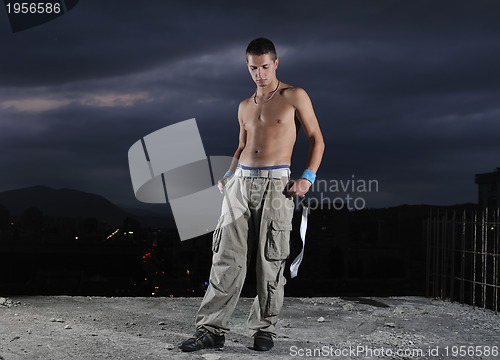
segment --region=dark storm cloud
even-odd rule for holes
[[[254,88],[244,63],[244,51],[249,39],[263,35],[275,40],[281,61],[277,73],[283,81],[305,88],[313,101],[327,144],[326,152],[319,176],[325,179],[348,179],[354,174],[359,178],[380,180],[380,192],[369,195],[369,206],[383,206],[410,203],[446,204],[476,200],[474,173],[492,171],[498,164],[498,113],[500,45],[499,3],[491,1],[308,1],[271,2],[265,4],[149,1],[145,2],[122,1],[118,2],[82,2],[64,17],[35,28],[14,34],[9,32],[6,24],[0,28],[0,42],[4,50],[0,56],[0,150],[4,155],[0,159],[2,174],[0,190],[40,184],[81,189],[104,195],[118,203],[135,203],[128,173],[127,150],[136,140],[157,129],[193,117],[197,118],[207,155],[231,155],[236,146],[238,128],[236,118],[238,102],[252,94]],[[294,173],[300,173],[306,162],[307,140],[300,135],[294,157]]]
[[[55,21],[28,31],[17,34],[2,33],[2,42],[9,48],[7,64],[12,66],[2,67],[2,82],[12,85],[42,84],[63,83],[74,80],[123,75],[149,68],[163,62],[167,59],[185,54],[186,47],[183,42],[183,28],[180,24],[175,7],[159,1],[142,4],[135,2],[125,1],[119,3],[105,2],[81,3],[76,10]]]

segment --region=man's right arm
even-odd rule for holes
[[[242,117],[242,103],[240,103],[238,110],[238,120],[240,128],[239,132],[238,145],[233,157],[229,170],[229,172],[234,173],[238,164],[240,156],[246,145],[247,134],[243,124]],[[225,176],[218,181],[218,187],[222,194],[225,184],[231,176]]]

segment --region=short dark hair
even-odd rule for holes
[[[251,41],[248,46],[246,50],[246,56],[248,60],[248,55],[253,55],[258,56],[266,54],[269,54],[273,61],[277,59],[277,55],[274,44],[271,40],[261,37],[260,37]]]

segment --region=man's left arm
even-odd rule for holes
[[[297,179],[289,191],[289,195],[294,196],[302,196],[306,194],[314,181],[322,159],[325,146],[322,134],[310,99],[306,92],[300,88],[296,88],[291,95],[290,98],[292,104],[295,108],[297,117],[299,119],[301,126],[310,142],[308,160],[305,171],[299,179]]]

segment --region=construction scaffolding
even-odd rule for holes
[[[479,307],[491,309],[498,313],[500,302],[499,296],[500,238],[500,209],[493,211],[485,209],[480,212],[464,212],[457,216],[456,212],[436,211],[425,221],[424,235],[427,243],[426,290],[426,296],[450,300]]]

